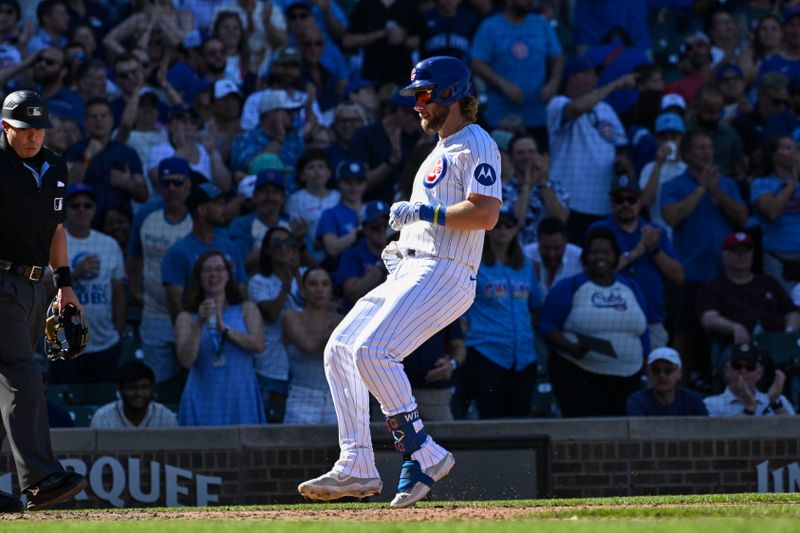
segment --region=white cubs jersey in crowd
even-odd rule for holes
[[[434,205],[450,206],[466,200],[470,192],[502,200],[500,173],[500,154],[497,145],[488,133],[478,125],[471,124],[440,141],[422,164],[415,177],[410,202]],[[464,264],[477,271],[481,258],[485,231],[470,231],[456,230],[422,221],[402,228],[399,243],[400,249],[409,249],[439,257],[448,258]]]

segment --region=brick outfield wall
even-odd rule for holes
[[[774,490],[774,470],[800,462],[800,421],[775,418],[722,419],[637,419],[533,420],[428,424],[428,431],[439,440],[494,439],[504,442],[550,436],[550,494],[554,497],[576,497],[678,493],[755,492],[757,488],[756,466],[769,460],[768,490]],[[227,428],[99,431],[81,429],[52,431],[56,456],[86,465],[104,499],[87,490],[88,500],[73,503],[72,507],[108,507],[113,499],[127,506],[169,505],[167,470],[172,471],[172,504],[197,505],[198,480],[204,476],[220,477],[220,484],[212,484],[207,492],[221,504],[299,503],[296,485],[327,470],[338,455],[334,426],[283,426],[261,427],[244,426]],[[388,434],[382,424],[372,427],[376,450],[388,450]],[[14,470],[6,442],[0,457],[0,473]],[[132,497],[131,486],[138,495],[152,493],[155,481],[159,499],[146,503]],[[783,470],[784,490],[800,490],[789,486],[790,468]],[[384,478],[385,492],[390,491],[396,480]],[[131,469],[131,458],[141,466],[138,477]],[[491,449],[486,449],[487,460],[497,460]],[[158,462],[157,469],[151,469],[151,461]]]

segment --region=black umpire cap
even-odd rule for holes
[[[49,120],[47,107],[45,102],[38,93],[28,90],[21,90],[13,92],[6,97],[3,103],[2,114],[2,119],[14,128],[52,128],[52,124]]]

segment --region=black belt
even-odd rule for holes
[[[30,266],[18,264],[5,260],[0,259],[0,270],[4,270],[9,272],[26,278],[31,281],[37,282],[42,279],[44,272],[44,268],[39,266]]]

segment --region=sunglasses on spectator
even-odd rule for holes
[[[737,361],[731,363],[731,369],[738,371],[745,369],[749,372],[755,371],[757,367],[754,363],[735,362]]]
[[[289,20],[303,20],[309,17],[309,13],[306,11],[297,11],[299,12],[295,12],[288,15]]]
[[[290,237],[285,239],[274,239],[270,241],[270,248],[287,247],[296,247],[297,243],[296,239]]]
[[[48,66],[52,66],[58,64],[58,60],[42,56],[38,56],[36,60],[36,63],[44,63]]]
[[[677,367],[657,366],[650,366],[649,369],[650,373],[657,375],[670,375],[677,371]]]
[[[128,70],[122,71],[122,70],[117,72],[117,77],[123,78],[134,77],[136,73],[137,69],[130,69]]]
[[[70,209],[83,209],[88,210],[94,207],[95,204],[91,202],[74,202],[69,204]]]
[[[171,187],[178,188],[183,186],[186,182],[188,178],[180,179],[166,179],[160,178],[159,182],[162,187],[166,189]]]
[[[790,104],[789,100],[782,99],[778,98],[771,98],[770,100],[773,105],[778,106],[782,106],[784,107],[789,105]]]
[[[417,103],[420,103],[424,105],[430,102],[432,98],[432,90],[422,90],[414,93],[415,98]]]
[[[636,196],[613,196],[612,199],[614,203],[620,205],[626,203],[629,205],[634,205],[638,202],[639,198]]]

